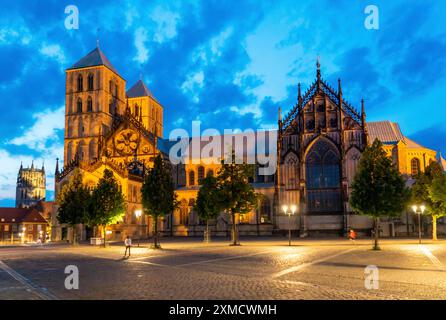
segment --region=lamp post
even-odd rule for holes
[[[286,215],[287,214],[288,214],[289,220],[288,236],[289,240],[289,246],[291,246],[291,215],[294,215],[296,211],[297,208],[296,205],[291,205],[290,208],[286,205],[284,205],[283,204],[282,209]],[[288,210],[289,208],[291,210]]]
[[[22,243],[25,243],[25,235],[26,227],[22,227]]]
[[[419,240],[419,244],[421,244],[421,214],[423,214],[425,210],[425,206],[423,205],[418,206],[413,204],[412,209],[414,212],[414,213],[418,214],[418,228]],[[419,208],[420,210],[417,209]]]
[[[135,216],[136,216],[139,221],[141,216],[142,216],[142,212],[139,208],[138,210],[135,210]],[[141,231],[140,233],[141,229],[139,224],[138,226],[138,246],[139,248],[140,243]]]

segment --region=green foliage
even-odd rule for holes
[[[82,182],[82,175],[79,169],[76,169],[66,185],[64,185],[58,194],[55,202],[58,204],[58,211],[57,218],[60,223],[67,224],[71,226],[87,222],[88,216],[88,211],[90,200],[90,191]]]
[[[416,180],[411,189],[411,202],[417,204],[424,204],[426,207],[426,213],[440,218],[446,214],[446,199],[442,200],[441,195],[442,180],[444,180],[444,175],[439,164],[436,162],[432,162],[426,169],[424,173],[420,173],[416,178]]]
[[[125,213],[125,199],[117,182],[111,170],[105,169],[103,175],[103,177],[99,180],[97,185],[92,192],[89,222],[90,225],[102,226],[106,226],[120,221]]]
[[[216,218],[223,209],[219,194],[217,178],[212,175],[207,175],[201,182],[201,186],[198,192],[196,203],[195,202],[194,210],[198,215],[202,219],[207,220]]]
[[[433,213],[438,217],[436,218],[446,216],[446,175],[441,174],[433,178],[431,185],[429,187],[429,195],[431,200],[435,205],[435,210]]]
[[[144,209],[144,213],[152,217],[153,218],[154,240],[153,248],[160,248],[158,241],[158,218],[164,216],[165,214],[172,213],[178,204],[177,200],[177,196],[175,192],[175,186],[172,178],[171,167],[169,163],[164,161],[163,160],[160,154],[158,154],[154,161],[154,165],[145,177],[141,191],[142,195],[142,204]]]
[[[392,164],[391,160],[383,149],[380,141],[376,139],[371,146],[366,147],[362,155],[358,166],[358,170],[354,178],[352,185],[352,192],[350,198],[350,204],[358,213],[371,216],[377,218],[384,216],[398,216],[405,209],[410,198],[410,194],[409,190],[405,185],[405,181],[402,176]]]
[[[164,161],[159,154],[155,159],[153,168],[149,169],[148,173],[145,177],[143,185],[141,190],[142,194],[142,203],[145,213],[155,218],[163,216],[167,213],[171,213],[176,208],[177,203],[174,183],[172,177],[170,164]]]
[[[230,161],[222,161],[222,165],[218,173],[217,181],[219,189],[218,194],[223,204],[223,208],[233,213],[245,214],[250,212],[257,204],[258,200],[258,196],[252,186],[248,181],[248,178],[254,175],[255,166],[243,163],[238,163],[237,164],[234,151],[232,153]]]

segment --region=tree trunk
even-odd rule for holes
[[[379,218],[377,217],[374,218],[375,225],[374,228],[374,245],[373,250],[380,250],[379,243]]]
[[[103,236],[104,240],[103,247],[106,248],[106,227],[105,225],[102,227],[103,231]]]
[[[76,244],[76,225],[73,225],[72,228],[72,245],[75,246]]]
[[[158,239],[158,221],[157,217],[154,217],[154,248],[156,249],[160,248],[160,247]]]
[[[232,227],[233,241],[232,245],[238,245],[238,237],[237,230],[236,219],[236,215],[234,211],[232,210],[231,209],[232,219]]]
[[[209,226],[209,219],[207,219],[206,222],[206,231],[204,239],[204,241],[208,243],[209,242],[210,242]]]
[[[432,215],[432,239],[433,241],[437,241],[438,240],[437,235],[437,217],[436,215]]]

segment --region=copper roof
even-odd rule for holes
[[[402,133],[398,124],[397,123],[393,123],[389,121],[380,121],[376,122],[367,122],[366,126],[367,126],[368,133],[371,140],[373,142],[376,138],[383,143],[395,143],[399,141],[404,140],[404,137]]]
[[[68,70],[72,69],[76,69],[88,67],[98,66],[103,65],[107,67],[117,74],[119,75],[119,74],[116,69],[115,69],[107,58],[100,49],[101,48],[97,47],[95,49],[82,58],[77,62],[70,68]]]
[[[27,222],[44,223],[48,223],[43,217],[36,209],[32,208],[33,209],[25,208],[10,208],[4,207],[0,209],[0,223],[14,223]]]

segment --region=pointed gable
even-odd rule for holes
[[[128,98],[145,97],[150,97],[154,98],[153,94],[150,91],[142,80],[138,80],[138,82],[129,89],[126,94]]]
[[[104,54],[100,49],[101,48],[97,47],[95,49],[82,58],[77,62],[70,68],[68,69],[77,69],[89,67],[98,66],[104,65],[105,66],[117,74],[119,74]]]

